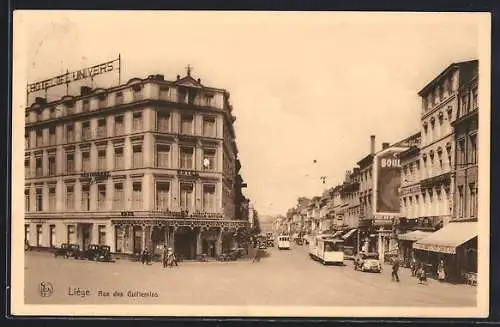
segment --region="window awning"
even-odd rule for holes
[[[354,234],[357,230],[358,229],[352,229],[342,236],[343,239],[345,240]]]
[[[477,222],[457,222],[453,223],[450,223],[439,230],[424,238],[419,240],[413,244],[413,248],[426,251],[452,254],[456,254],[456,248],[461,245],[477,236],[478,233],[477,228]]]
[[[431,235],[433,233],[431,232],[427,232],[416,230],[417,231],[412,231],[407,233],[398,235],[398,239],[400,240],[411,241],[417,241],[421,239],[425,238]]]

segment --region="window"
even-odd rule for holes
[[[444,88],[445,87],[441,86],[439,88],[439,99],[441,102],[444,98]]]
[[[73,225],[68,225],[67,228],[67,243],[76,243],[76,239],[75,226]]]
[[[124,242],[123,235],[125,231],[125,228],[121,226],[117,225],[115,225],[115,249],[117,253],[121,253],[124,251],[123,244]]]
[[[457,157],[457,164],[458,168],[462,168],[462,167],[466,162],[465,139],[460,139],[459,138],[458,143],[457,152],[458,150]]]
[[[66,138],[67,142],[74,142],[75,140],[74,133],[74,129],[72,124],[68,125],[66,125]]]
[[[203,188],[203,207],[204,211],[210,212],[214,212],[215,210],[215,185],[204,185]]]
[[[40,109],[36,111],[36,118],[38,122],[42,121],[43,119],[43,110]]]
[[[98,209],[101,210],[106,209],[106,185],[104,184],[99,184],[98,187]]]
[[[56,159],[55,155],[50,155],[48,159],[49,169],[49,176],[53,176],[56,175]]]
[[[470,217],[477,217],[478,204],[477,189],[476,185],[474,184],[469,184],[470,200]]]
[[[66,209],[69,210],[73,210],[74,208],[75,201],[74,194],[74,186],[72,185],[67,185],[66,188]]]
[[[181,133],[184,134],[193,134],[193,119],[194,119],[193,115],[182,115],[181,120]]]
[[[469,158],[468,163],[472,164],[476,164],[477,162],[477,134],[474,134],[469,136]]]
[[[180,201],[180,205],[183,210],[186,210],[192,207],[193,199],[193,190],[194,188],[192,183],[181,183],[181,191],[180,193],[181,197]]]
[[[213,102],[214,96],[213,94],[205,94],[205,98],[204,96],[205,101],[205,105],[209,107],[213,106]]]
[[[36,177],[42,177],[43,175],[43,159],[41,157],[37,157],[36,160]]]
[[[82,112],[89,112],[90,110],[90,103],[89,99],[86,99],[82,101]]]
[[[177,92],[178,102],[181,103],[186,103],[187,90],[184,88],[178,88]]]
[[[43,134],[42,130],[37,130],[36,133],[36,146],[43,146]]]
[[[81,205],[81,210],[89,211],[90,209],[90,185],[82,185]]]
[[[203,122],[203,135],[209,137],[214,137],[216,136],[215,123],[215,118],[209,117],[204,117]]]
[[[51,127],[50,129],[49,127],[49,145],[55,145],[56,143],[56,129],[55,127]]]
[[[86,122],[82,123],[82,139],[83,141],[92,139],[91,138],[91,133],[90,122]]]
[[[98,228],[98,244],[101,245],[106,245],[106,226],[104,225],[99,225]]]
[[[30,189],[25,189],[24,193],[25,205],[25,212],[29,212],[30,210]]]
[[[68,153],[66,156],[66,163],[67,173],[69,174],[75,172],[75,164],[74,153]]]
[[[89,172],[91,169],[91,163],[90,156],[90,152],[86,151],[84,152],[82,152],[82,171],[87,172]]]
[[[133,87],[133,92],[134,100],[137,101],[142,100],[142,87],[138,86],[134,86],[136,87]]]
[[[24,232],[25,230],[25,240],[29,242],[30,240],[30,227],[29,225],[25,225]]]
[[[163,168],[167,168],[171,165],[169,165],[169,160],[170,146],[165,144],[157,144],[156,147],[156,167]]]
[[[114,134],[116,136],[123,135],[124,133],[124,117],[122,116],[116,116],[114,120],[115,125],[115,129]]]
[[[192,147],[181,147],[180,152],[180,168],[183,169],[193,169],[193,160],[194,148]]]
[[[99,108],[105,108],[107,105],[107,96],[104,94],[103,94],[98,97],[99,104]]]
[[[98,121],[97,137],[99,138],[103,138],[107,137],[107,133],[106,120],[104,119],[101,119],[99,120]]]
[[[165,210],[169,208],[169,198],[170,184],[167,182],[157,182],[156,185],[156,210]]]
[[[56,113],[55,108],[50,108],[49,112],[49,116],[51,120],[52,119],[56,118]]]
[[[55,248],[56,234],[56,226],[54,225],[50,225],[49,228],[49,247],[53,248],[54,246]]]
[[[123,93],[120,91],[115,94],[115,104],[117,105],[122,104],[124,100],[123,97]]]
[[[124,161],[123,148],[119,147],[120,148],[115,148],[115,169],[119,170],[120,169],[124,169],[125,165],[124,166]]]
[[[453,91],[453,82],[454,84],[453,76],[451,76],[447,85],[447,91],[449,95],[451,95]]]
[[[465,205],[464,190],[463,186],[458,186],[458,216],[459,218],[463,218],[465,210]]]
[[[50,187],[49,190],[49,211],[53,212],[54,211],[56,210],[56,188],[54,187]]]
[[[43,211],[43,191],[41,188],[37,188],[36,191],[36,211],[38,212]]]
[[[26,132],[24,137],[25,141],[25,149],[31,148],[30,147],[30,139],[29,132]]]
[[[123,209],[124,207],[124,198],[123,183],[116,183],[114,184],[113,203],[113,209],[116,210]]]
[[[460,112],[461,112],[460,116],[462,116],[468,112],[469,110],[469,99],[468,95],[464,95],[461,97],[461,101]]]
[[[43,236],[43,232],[42,225],[36,225],[36,245],[37,247],[41,247],[42,245]]]
[[[140,182],[133,182],[133,209],[136,210],[141,210],[142,208],[142,183]]]
[[[142,112],[137,112],[133,113],[133,131],[135,132],[140,131],[143,129],[142,122]]]
[[[203,168],[207,170],[214,170],[216,167],[216,150],[214,149],[204,149],[203,162]]]
[[[98,171],[106,171],[107,169],[107,162],[106,153],[106,149],[102,149],[98,150],[98,168],[97,166]]]
[[[133,163],[132,167],[135,168],[141,168],[143,167],[143,163],[142,146],[143,145],[139,144],[137,145],[133,145]]]
[[[163,132],[165,133],[170,132],[170,114],[168,113],[161,112],[157,112],[157,128],[156,128],[158,132]]]
[[[26,158],[24,162],[25,178],[29,178],[31,177],[30,160],[29,158]]]
[[[160,86],[160,99],[163,100],[168,100],[169,98],[169,87],[165,86]]]
[[[478,107],[478,90],[476,86],[472,91],[472,109],[477,109]]]

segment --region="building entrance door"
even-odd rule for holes
[[[175,253],[180,256],[184,259],[191,259],[195,258],[196,240],[196,233],[194,230],[186,229],[179,229],[175,235]]]
[[[143,231],[141,227],[139,226],[134,226],[133,229],[133,249],[134,253],[141,253],[142,251]]]
[[[87,250],[89,245],[91,244],[91,224],[81,224],[82,240],[82,248],[83,250]]]

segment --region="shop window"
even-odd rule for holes
[[[75,226],[73,225],[68,225],[67,228],[67,243],[74,244],[76,243],[76,239]]]
[[[99,225],[98,228],[98,244],[101,245],[106,245],[106,226],[104,225]]]
[[[54,225],[50,225],[49,242],[49,247],[53,248],[54,246],[55,248],[56,238],[56,226]]]
[[[30,240],[30,225],[26,224],[24,227],[24,237],[25,241],[29,244]]]
[[[42,225],[37,225],[36,228],[36,245],[37,247],[41,247],[43,242],[43,230]]]

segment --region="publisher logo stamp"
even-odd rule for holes
[[[44,281],[42,281],[39,286],[39,293],[41,297],[50,297],[53,293],[53,286],[50,282]]]

